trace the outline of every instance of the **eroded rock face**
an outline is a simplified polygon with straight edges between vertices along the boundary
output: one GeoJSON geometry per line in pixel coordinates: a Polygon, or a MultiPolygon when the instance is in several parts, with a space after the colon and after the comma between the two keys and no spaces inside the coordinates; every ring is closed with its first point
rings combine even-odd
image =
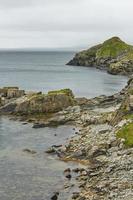
{"type": "Polygon", "coordinates": [[[129,115],[129,116],[133,114],[133,78],[131,78],[128,82],[128,83],[125,89],[125,93],[124,98],[119,109],[116,112],[113,119],[112,118],[111,124],[113,124],[113,125],[118,123],[119,122],[125,117],[129,115]]]}
{"type": "Polygon", "coordinates": [[[108,73],[115,74],[131,75],[133,72],[133,46],[127,44],[117,37],[110,38],[112,39],[107,40],[103,43],[93,47],[87,50],[82,51],[76,54],[74,58],[69,62],[68,61],[68,65],[81,66],[96,67],[102,69],[106,69],[108,73]]]}
{"type": "Polygon", "coordinates": [[[28,95],[18,99],[16,101],[9,103],[3,107],[1,108],[1,112],[8,112],[24,114],[29,114],[48,113],[52,113],[60,111],[64,108],[66,108],[69,106],[75,105],[76,103],[74,96],[71,90],[67,89],[63,90],[55,91],[52,91],[45,95],[46,94],[40,94],[40,93],[33,95],[28,96],[28,95]]]}

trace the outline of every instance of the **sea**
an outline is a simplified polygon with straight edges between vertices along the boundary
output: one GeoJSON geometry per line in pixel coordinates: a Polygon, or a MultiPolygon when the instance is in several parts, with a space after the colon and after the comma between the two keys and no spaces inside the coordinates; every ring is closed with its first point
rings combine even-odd
{"type": "MultiPolygon", "coordinates": [[[[68,163],[61,161],[54,155],[48,155],[44,152],[52,145],[59,145],[67,142],[69,138],[74,135],[74,126],[64,126],[51,128],[33,129],[31,124],[25,124],[19,121],[14,121],[6,117],[0,116],[0,200],[50,200],[54,192],[62,190],[65,179],[63,172],[67,167],[75,168],[79,165],[76,163],[68,163]],[[25,149],[30,149],[37,152],[34,156],[23,151],[25,149]]],[[[76,97],[85,97],[89,98],[101,95],[111,95],[121,90],[126,84],[127,78],[123,76],[116,76],[108,74],[104,71],[102,71],[92,68],[66,65],[67,62],[74,56],[75,52],[40,52],[33,51],[29,52],[19,51],[4,52],[0,51],[0,87],[9,86],[17,86],[27,91],[41,91],[46,93],[50,90],[55,90],[65,88],[70,88],[76,97]]],[[[68,199],[68,191],[65,193],[59,196],[59,199],[66,200],[68,199]]]]}
{"type": "Polygon", "coordinates": [[[79,66],[78,67],[74,66],[69,66],[65,64],[74,57],[75,52],[34,52],[36,51],[28,52],[5,52],[0,52],[0,87],[7,86],[17,86],[23,89],[33,91],[42,91],[46,93],[50,90],[55,90],[65,88],[71,88],[76,97],[93,97],[104,94],[109,95],[117,92],[123,88],[126,84],[127,78],[123,76],[116,76],[108,74],[104,71],[97,70],[97,69],[79,66]]]}

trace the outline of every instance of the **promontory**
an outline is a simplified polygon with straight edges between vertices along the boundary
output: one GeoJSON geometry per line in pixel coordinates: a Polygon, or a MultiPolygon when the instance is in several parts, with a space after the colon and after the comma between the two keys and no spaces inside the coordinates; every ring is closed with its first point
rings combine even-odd
{"type": "Polygon", "coordinates": [[[107,70],[108,73],[113,74],[131,75],[133,72],[133,46],[128,44],[123,41],[118,37],[113,37],[105,41],[101,44],[99,44],[90,48],[86,50],[84,50],[76,54],[73,59],[68,62],[67,65],[82,66],[90,67],[94,67],[107,70]]]}

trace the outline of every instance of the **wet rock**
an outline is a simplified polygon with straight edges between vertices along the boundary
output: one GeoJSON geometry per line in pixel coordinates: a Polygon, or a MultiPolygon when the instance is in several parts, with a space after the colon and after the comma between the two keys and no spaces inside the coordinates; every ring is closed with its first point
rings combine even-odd
{"type": "Polygon", "coordinates": [[[66,178],[70,180],[72,177],[71,173],[71,169],[69,168],[68,168],[64,170],[64,174],[66,178]]]}
{"type": "Polygon", "coordinates": [[[59,195],[59,192],[55,192],[55,193],[51,198],[51,200],[57,200],[59,195]]]}
{"type": "Polygon", "coordinates": [[[64,173],[71,173],[71,169],[69,168],[68,168],[64,170],[64,173]]]}
{"type": "Polygon", "coordinates": [[[33,150],[27,149],[23,149],[23,153],[24,152],[32,154],[36,154],[37,152],[33,150]]]}
{"type": "Polygon", "coordinates": [[[74,192],[72,195],[72,199],[77,199],[79,196],[79,192],[74,192]]]}
{"type": "Polygon", "coordinates": [[[21,123],[24,125],[25,125],[29,124],[26,122],[21,123]]]}
{"type": "Polygon", "coordinates": [[[58,148],[62,147],[62,145],[52,145],[53,148],[58,148]]]}
{"type": "Polygon", "coordinates": [[[39,128],[43,128],[46,127],[46,124],[42,123],[36,123],[31,127],[37,129],[39,128]]]}
{"type": "Polygon", "coordinates": [[[65,176],[66,178],[70,180],[72,177],[73,176],[69,173],[68,172],[65,176]]]}
{"type": "Polygon", "coordinates": [[[80,172],[81,173],[86,170],[83,168],[76,168],[72,170],[73,172],[78,173],[80,172]]]}
{"type": "Polygon", "coordinates": [[[78,173],[80,172],[80,169],[78,168],[76,168],[72,170],[73,172],[78,173]]]}
{"type": "Polygon", "coordinates": [[[51,147],[49,148],[44,152],[49,154],[53,153],[56,153],[55,148],[51,147]]]}

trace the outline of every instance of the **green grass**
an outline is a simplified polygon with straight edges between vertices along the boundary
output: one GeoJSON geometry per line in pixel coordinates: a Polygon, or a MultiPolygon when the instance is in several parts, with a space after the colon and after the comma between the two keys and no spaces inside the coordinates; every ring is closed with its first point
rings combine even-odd
{"type": "Polygon", "coordinates": [[[126,147],[133,147],[133,123],[130,123],[124,126],[116,133],[118,138],[124,138],[125,139],[125,143],[126,147]]]}
{"type": "Polygon", "coordinates": [[[129,114],[127,114],[127,115],[122,118],[124,119],[129,119],[133,120],[133,113],[129,114]]]}
{"type": "Polygon", "coordinates": [[[70,97],[74,98],[74,96],[71,90],[69,89],[63,89],[59,90],[50,91],[46,94],[34,94],[28,98],[30,99],[28,100],[36,99],[41,101],[42,100],[46,97],[55,95],[64,94],[70,97]]]}
{"type": "Polygon", "coordinates": [[[60,89],[62,90],[50,91],[49,90],[48,95],[54,95],[58,94],[56,95],[60,94],[64,94],[68,96],[72,96],[73,98],[73,94],[71,90],[69,89],[60,89]]]}
{"type": "Polygon", "coordinates": [[[117,37],[114,37],[104,42],[102,46],[97,52],[97,58],[101,58],[102,56],[102,58],[109,57],[115,58],[116,57],[123,53],[125,50],[125,52],[128,51],[126,52],[131,51],[129,50],[133,48],[132,47],[121,40],[117,37]]]}
{"type": "Polygon", "coordinates": [[[133,95],[133,88],[130,88],[128,92],[130,95],[133,95]]]}
{"type": "Polygon", "coordinates": [[[87,50],[82,51],[77,54],[77,58],[78,57],[82,59],[86,59],[88,58],[95,57],[96,56],[96,52],[97,52],[100,47],[101,49],[101,44],[94,46],[87,50]]]}

